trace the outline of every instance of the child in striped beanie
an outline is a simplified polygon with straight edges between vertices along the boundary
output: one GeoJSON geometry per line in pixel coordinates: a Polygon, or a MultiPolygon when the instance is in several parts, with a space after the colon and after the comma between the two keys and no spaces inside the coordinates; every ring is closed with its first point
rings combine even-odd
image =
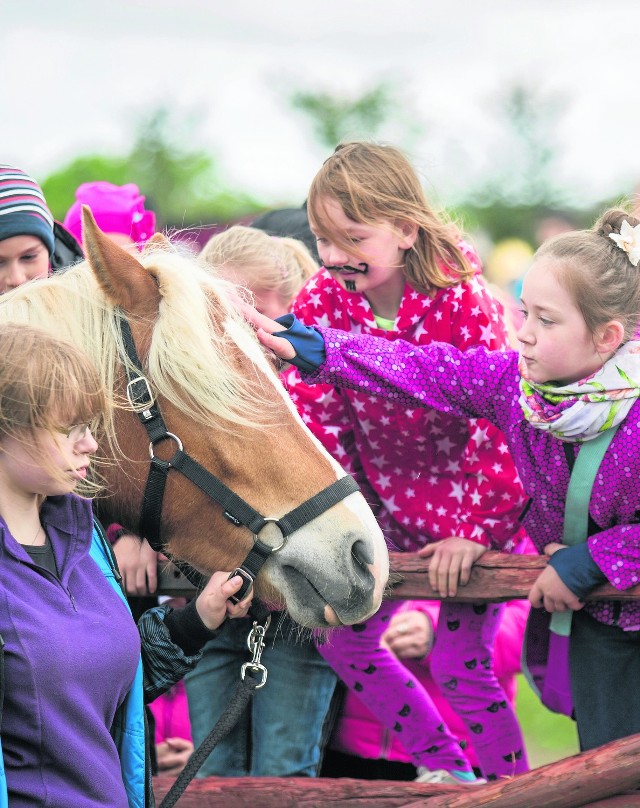
{"type": "Polygon", "coordinates": [[[0,164],[0,294],[9,291],[28,280],[47,276],[50,268],[50,259],[54,252],[55,246],[53,217],[47,206],[42,190],[36,181],[22,170],[5,164],[0,164]]]}

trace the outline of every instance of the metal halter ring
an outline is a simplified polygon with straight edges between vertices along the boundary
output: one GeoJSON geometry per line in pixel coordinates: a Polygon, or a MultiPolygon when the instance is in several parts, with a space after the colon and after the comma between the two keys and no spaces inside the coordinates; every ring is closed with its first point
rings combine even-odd
{"type": "MultiPolygon", "coordinates": [[[[283,532],[283,538],[282,542],[278,545],[272,548],[271,551],[273,553],[277,552],[283,548],[287,542],[288,538],[283,532]]],[[[264,517],[264,522],[267,523],[269,522],[277,524],[281,531],[283,530],[279,523],[279,519],[272,517],[264,517]]],[[[260,537],[256,534],[254,534],[254,541],[258,541],[260,537]]]]}
{"type": "Polygon", "coordinates": [[[166,466],[171,467],[172,461],[166,461],[154,456],[154,445],[168,438],[174,440],[177,445],[177,449],[176,454],[183,451],[183,445],[180,439],[175,434],[167,432],[156,440],[149,443],[149,453],[151,460],[161,464],[166,464],[166,466]]]}

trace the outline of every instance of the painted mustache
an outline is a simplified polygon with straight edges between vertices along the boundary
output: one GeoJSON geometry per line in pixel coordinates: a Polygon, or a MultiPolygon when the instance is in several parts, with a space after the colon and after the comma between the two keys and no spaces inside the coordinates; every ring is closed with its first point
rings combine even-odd
{"type": "Polygon", "coordinates": [[[368,263],[361,262],[363,263],[358,264],[358,267],[354,267],[350,265],[336,266],[328,266],[324,265],[326,270],[331,272],[358,273],[364,274],[368,273],[369,269],[368,263]]]}

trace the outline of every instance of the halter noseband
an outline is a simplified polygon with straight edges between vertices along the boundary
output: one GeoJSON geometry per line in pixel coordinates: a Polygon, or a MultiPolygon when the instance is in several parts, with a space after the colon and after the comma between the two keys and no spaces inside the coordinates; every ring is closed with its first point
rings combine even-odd
{"type": "MultiPolygon", "coordinates": [[[[128,321],[121,310],[117,309],[115,315],[122,337],[127,359],[124,363],[128,381],[126,389],[127,398],[149,435],[150,467],[144,494],[140,519],[139,532],[157,552],[167,552],[160,541],[160,528],[163,498],[169,470],[175,468],[223,508],[224,515],[233,525],[247,527],[253,533],[254,545],[242,563],[231,575],[241,575],[244,584],[232,599],[237,602],[246,595],[259,571],[271,554],[283,548],[288,536],[351,494],[360,490],[356,481],[349,475],[339,479],[282,517],[265,517],[230,489],[219,479],[184,451],[180,438],[168,431],[148,381],[143,372],[128,321]],[[258,535],[267,523],[276,523],[282,534],[282,542],[274,548],[259,540],[258,535]],[[157,457],[154,452],[155,445],[166,439],[175,441],[177,451],[168,462],[157,457]]],[[[181,572],[198,588],[207,580],[194,568],[182,561],[171,559],[181,572]]]]}

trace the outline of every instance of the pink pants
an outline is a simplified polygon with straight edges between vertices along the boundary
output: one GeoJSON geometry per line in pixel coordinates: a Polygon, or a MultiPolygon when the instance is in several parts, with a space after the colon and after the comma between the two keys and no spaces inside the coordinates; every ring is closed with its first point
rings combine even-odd
{"type": "MultiPolygon", "coordinates": [[[[435,642],[429,661],[432,676],[443,695],[469,728],[484,778],[491,779],[527,771],[528,767],[522,736],[516,716],[493,671],[493,648],[504,605],[451,603],[444,601],[441,606],[435,642]]],[[[399,603],[385,601],[377,613],[364,623],[334,630],[325,643],[318,642],[318,650],[348,687],[357,694],[384,726],[400,735],[400,741],[416,766],[438,769],[471,771],[471,766],[458,741],[449,731],[426,689],[391,652],[380,646],[380,639],[399,603]]]]}

